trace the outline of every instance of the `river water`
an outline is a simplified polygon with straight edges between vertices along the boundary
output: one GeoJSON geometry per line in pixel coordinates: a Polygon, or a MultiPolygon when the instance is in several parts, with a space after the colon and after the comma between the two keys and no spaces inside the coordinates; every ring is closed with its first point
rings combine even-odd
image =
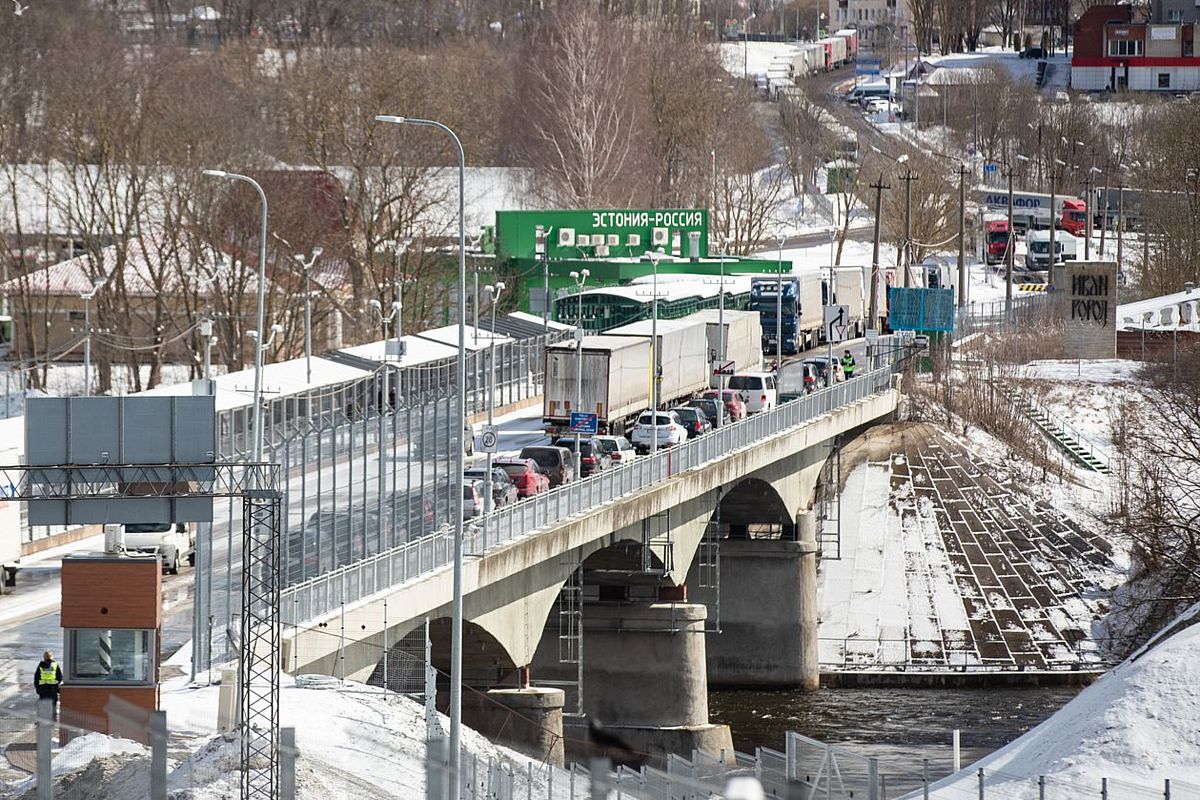
{"type": "Polygon", "coordinates": [[[841,745],[860,754],[880,758],[880,771],[894,781],[888,785],[911,787],[920,780],[923,759],[928,759],[930,778],[949,775],[952,765],[952,730],[960,729],[962,767],[998,749],[1050,716],[1079,692],[1081,687],[966,689],[824,689],[810,693],[794,691],[715,691],[710,694],[710,720],[730,725],[736,750],[752,754],[759,745],[783,751],[786,731],[792,730],[827,743],[841,745]]]}

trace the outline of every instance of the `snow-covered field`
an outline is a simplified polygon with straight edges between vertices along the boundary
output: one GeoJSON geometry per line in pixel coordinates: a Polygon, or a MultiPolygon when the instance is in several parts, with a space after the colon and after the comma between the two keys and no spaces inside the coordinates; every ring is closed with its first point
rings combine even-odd
{"type": "Polygon", "coordinates": [[[963,798],[976,795],[978,784],[977,769],[985,770],[988,798],[1025,798],[1037,796],[1036,776],[1047,776],[1047,797],[1098,797],[1101,778],[1109,779],[1109,798],[1162,798],[1164,778],[1172,781],[1172,797],[1200,798],[1200,668],[1200,625],[1191,625],[1143,653],[1137,653],[1082,692],[1055,715],[1005,747],[933,787],[932,798],[963,798]]]}

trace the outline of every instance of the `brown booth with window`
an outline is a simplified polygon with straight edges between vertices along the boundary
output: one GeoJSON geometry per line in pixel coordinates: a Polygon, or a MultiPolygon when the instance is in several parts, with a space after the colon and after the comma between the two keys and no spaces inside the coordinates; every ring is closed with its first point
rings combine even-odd
{"type": "Polygon", "coordinates": [[[60,699],[62,722],[111,733],[107,712],[110,700],[116,698],[147,712],[158,708],[159,646],[161,623],[162,566],[159,557],[86,552],[65,557],[62,564],[62,599],[61,622],[64,633],[62,661],[64,683],[60,699]]]}

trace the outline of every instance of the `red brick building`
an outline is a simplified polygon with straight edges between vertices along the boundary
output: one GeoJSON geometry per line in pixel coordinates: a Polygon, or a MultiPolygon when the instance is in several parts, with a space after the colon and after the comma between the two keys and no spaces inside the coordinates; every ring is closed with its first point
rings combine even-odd
{"type": "Polygon", "coordinates": [[[1134,20],[1133,7],[1125,5],[1099,5],[1088,9],[1074,25],[1074,50],[1072,58],[1071,88],[1082,91],[1118,91],[1122,90],[1180,92],[1200,90],[1200,60],[1195,51],[1196,24],[1190,23],[1151,24],[1134,20]]]}

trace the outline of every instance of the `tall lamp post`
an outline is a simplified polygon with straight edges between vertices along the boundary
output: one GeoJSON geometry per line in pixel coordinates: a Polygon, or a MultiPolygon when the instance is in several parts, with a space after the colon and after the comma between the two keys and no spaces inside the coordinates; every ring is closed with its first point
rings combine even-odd
{"type": "Polygon", "coordinates": [[[744,47],[744,71],[743,78],[748,80],[748,23],[756,17],[756,14],[752,12],[743,21],[742,32],[744,47]]]}
{"type": "Polygon", "coordinates": [[[650,450],[651,454],[656,454],[658,447],[658,416],[660,361],[659,343],[657,337],[658,296],[657,289],[657,274],[658,264],[662,257],[662,252],[647,250],[644,256],[652,263],[652,324],[651,345],[652,349],[651,368],[652,372],[651,385],[651,423],[652,431],[650,450]]]}
{"type": "Polygon", "coordinates": [[[80,298],[84,301],[85,311],[84,344],[85,380],[84,394],[89,397],[92,392],[91,345],[90,302],[105,284],[105,278],[99,277],[94,280],[92,290],[81,293],[80,298]]]}
{"type": "Polygon", "coordinates": [[[312,384],[312,319],[311,296],[311,269],[323,252],[323,247],[317,246],[312,249],[310,258],[306,260],[303,255],[297,254],[293,257],[299,265],[303,275],[305,287],[305,338],[306,382],[312,384]]]}
{"type": "MultiPolygon", "coordinates": [[[[498,281],[494,286],[490,284],[484,286],[484,292],[490,304],[491,318],[488,352],[488,418],[487,423],[489,427],[494,424],[495,388],[495,360],[494,356],[496,312],[500,297],[506,286],[504,282],[498,281]]],[[[486,521],[486,514],[492,510],[493,502],[492,472],[493,454],[490,449],[486,453],[484,515],[486,521]]]]}
{"type": "MultiPolygon", "coordinates": [[[[464,522],[461,514],[455,514],[454,531],[453,595],[451,664],[449,755],[448,773],[451,800],[457,800],[459,794],[461,757],[463,596],[463,546],[464,522]]],[[[452,129],[442,123],[432,120],[390,115],[376,115],[375,121],[396,124],[406,124],[437,128],[450,137],[457,151],[459,178],[458,230],[459,236],[459,262],[457,296],[459,331],[458,341],[456,426],[460,437],[465,430],[466,410],[465,393],[466,373],[465,350],[466,277],[465,259],[465,154],[461,141],[452,129]]],[[[456,456],[456,468],[460,481],[465,469],[465,445],[459,447],[456,456]]]]}
{"type": "MultiPolygon", "coordinates": [[[[264,328],[266,274],[265,276],[268,209],[267,198],[260,184],[249,176],[225,171],[208,169],[202,172],[207,176],[243,182],[252,186],[257,192],[260,202],[260,224],[256,322],[255,331],[261,332],[264,328]]],[[[269,339],[266,344],[256,345],[253,397],[252,432],[252,462],[261,463],[263,455],[262,406],[262,383],[263,351],[269,343],[269,339]]]]}
{"type": "MultiPolygon", "coordinates": [[[[576,285],[577,323],[575,335],[576,345],[576,391],[575,402],[573,410],[577,413],[582,413],[583,402],[582,397],[582,352],[584,333],[582,322],[582,292],[585,283],[590,274],[589,270],[585,268],[580,271],[571,271],[569,275],[576,285]]],[[[576,430],[574,437],[574,471],[575,479],[580,479],[582,475],[581,434],[576,430]]]]}

